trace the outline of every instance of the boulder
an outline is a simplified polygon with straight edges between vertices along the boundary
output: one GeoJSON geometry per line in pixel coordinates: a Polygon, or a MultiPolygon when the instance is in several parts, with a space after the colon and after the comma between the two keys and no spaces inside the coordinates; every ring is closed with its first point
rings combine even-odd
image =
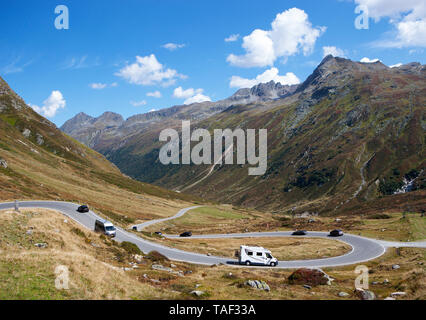
{"type": "Polygon", "coordinates": [[[348,293],[344,292],[339,292],[338,296],[341,297],[347,297],[350,295],[348,293]]]}
{"type": "Polygon", "coordinates": [[[295,271],[289,276],[288,280],[290,284],[307,285],[311,286],[324,285],[331,285],[331,281],[334,281],[324,272],[318,268],[309,269],[307,268],[302,268],[295,271]]]}
{"type": "Polygon", "coordinates": [[[392,264],[392,269],[395,270],[400,269],[400,265],[396,264],[394,264],[393,266],[392,264]]]}
{"type": "Polygon", "coordinates": [[[256,289],[267,291],[269,292],[270,291],[270,287],[269,286],[265,281],[253,280],[249,280],[244,283],[248,286],[249,286],[256,289]]]}
{"type": "Polygon", "coordinates": [[[354,292],[356,296],[362,300],[375,300],[376,297],[374,293],[371,291],[358,288],[357,287],[354,292]]]}

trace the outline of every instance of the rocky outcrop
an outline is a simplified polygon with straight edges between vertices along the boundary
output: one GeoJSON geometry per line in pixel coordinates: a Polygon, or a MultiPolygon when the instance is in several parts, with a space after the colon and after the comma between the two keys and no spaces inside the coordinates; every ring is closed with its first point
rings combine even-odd
{"type": "Polygon", "coordinates": [[[92,148],[103,153],[107,149],[107,153],[121,145],[122,142],[134,136],[152,126],[168,120],[202,120],[221,112],[232,106],[241,105],[252,103],[270,101],[286,97],[294,93],[298,86],[296,85],[291,86],[285,85],[272,81],[268,83],[262,83],[250,88],[238,90],[234,95],[226,99],[215,102],[208,102],[196,103],[188,105],[175,106],[157,111],[134,115],[125,120],[118,114],[111,112],[106,112],[98,117],[92,117],[82,112],[66,122],[63,125],[60,129],[74,138],[92,148]]]}
{"type": "Polygon", "coordinates": [[[326,285],[331,285],[332,279],[325,272],[320,269],[314,269],[302,268],[295,271],[289,276],[288,280],[290,284],[307,285],[311,286],[326,285]]]}
{"type": "Polygon", "coordinates": [[[375,293],[371,291],[358,288],[354,290],[354,292],[357,297],[362,300],[375,300],[376,298],[375,293]]]}
{"type": "Polygon", "coordinates": [[[246,285],[255,289],[266,291],[270,292],[270,288],[269,286],[265,281],[253,280],[249,280],[245,282],[246,285]]]}
{"type": "Polygon", "coordinates": [[[0,159],[0,167],[2,167],[6,169],[8,168],[8,164],[7,161],[1,158],[0,159]]]}

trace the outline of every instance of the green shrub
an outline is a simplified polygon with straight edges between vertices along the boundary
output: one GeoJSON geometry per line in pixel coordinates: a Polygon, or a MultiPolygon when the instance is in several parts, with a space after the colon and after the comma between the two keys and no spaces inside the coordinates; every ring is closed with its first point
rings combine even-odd
{"type": "Polygon", "coordinates": [[[120,246],[127,252],[130,254],[136,254],[141,255],[142,253],[142,252],[136,244],[129,242],[125,241],[123,242],[122,242],[120,246]]]}
{"type": "Polygon", "coordinates": [[[81,230],[81,229],[74,227],[71,229],[71,233],[72,232],[77,235],[84,238],[87,238],[86,234],[82,231],[81,230]]]}

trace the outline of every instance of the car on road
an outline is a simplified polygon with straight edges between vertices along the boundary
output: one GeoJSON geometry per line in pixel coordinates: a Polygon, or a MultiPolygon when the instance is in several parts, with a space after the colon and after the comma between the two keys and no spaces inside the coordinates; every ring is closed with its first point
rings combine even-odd
{"type": "Polygon", "coordinates": [[[157,231],[157,232],[154,233],[159,236],[163,236],[162,232],[157,231]]]}
{"type": "Polygon", "coordinates": [[[94,228],[95,232],[99,232],[104,234],[110,237],[115,237],[116,235],[116,229],[112,223],[106,220],[101,219],[97,219],[95,222],[95,226],[94,228]]]}
{"type": "Polygon", "coordinates": [[[269,266],[274,267],[278,265],[278,260],[272,256],[270,251],[262,247],[256,246],[247,246],[241,245],[239,252],[239,264],[250,266],[250,265],[269,266]]]}
{"type": "Polygon", "coordinates": [[[180,237],[191,237],[192,236],[192,232],[188,231],[186,232],[184,232],[180,234],[180,237]]]}
{"type": "Polygon", "coordinates": [[[298,231],[294,231],[292,234],[292,235],[297,236],[303,236],[307,235],[307,231],[303,230],[296,230],[298,231]]]}
{"type": "Polygon", "coordinates": [[[336,237],[343,236],[343,231],[339,229],[334,229],[336,230],[332,230],[329,234],[330,237],[336,237]]]}
{"type": "Polygon", "coordinates": [[[89,212],[89,207],[86,205],[82,205],[78,207],[77,211],[81,213],[85,213],[89,212]]]}

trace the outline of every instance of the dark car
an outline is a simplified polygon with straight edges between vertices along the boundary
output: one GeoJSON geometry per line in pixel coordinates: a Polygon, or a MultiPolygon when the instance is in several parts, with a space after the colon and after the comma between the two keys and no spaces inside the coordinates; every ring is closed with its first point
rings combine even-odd
{"type": "Polygon", "coordinates": [[[302,236],[307,235],[307,231],[303,230],[298,230],[296,231],[295,231],[291,234],[297,236],[302,236]]]}
{"type": "Polygon", "coordinates": [[[81,213],[84,213],[89,212],[89,207],[87,205],[83,205],[79,207],[78,207],[77,211],[81,213]]]}
{"type": "Polygon", "coordinates": [[[329,234],[329,236],[334,237],[344,236],[343,235],[343,231],[338,229],[334,230],[332,230],[329,234]]]}
{"type": "Polygon", "coordinates": [[[163,235],[162,232],[156,231],[158,232],[155,232],[156,235],[161,236],[163,235]]]}
{"type": "Polygon", "coordinates": [[[188,232],[182,232],[184,233],[180,234],[180,237],[191,237],[192,236],[192,232],[186,231],[188,232]]]}

